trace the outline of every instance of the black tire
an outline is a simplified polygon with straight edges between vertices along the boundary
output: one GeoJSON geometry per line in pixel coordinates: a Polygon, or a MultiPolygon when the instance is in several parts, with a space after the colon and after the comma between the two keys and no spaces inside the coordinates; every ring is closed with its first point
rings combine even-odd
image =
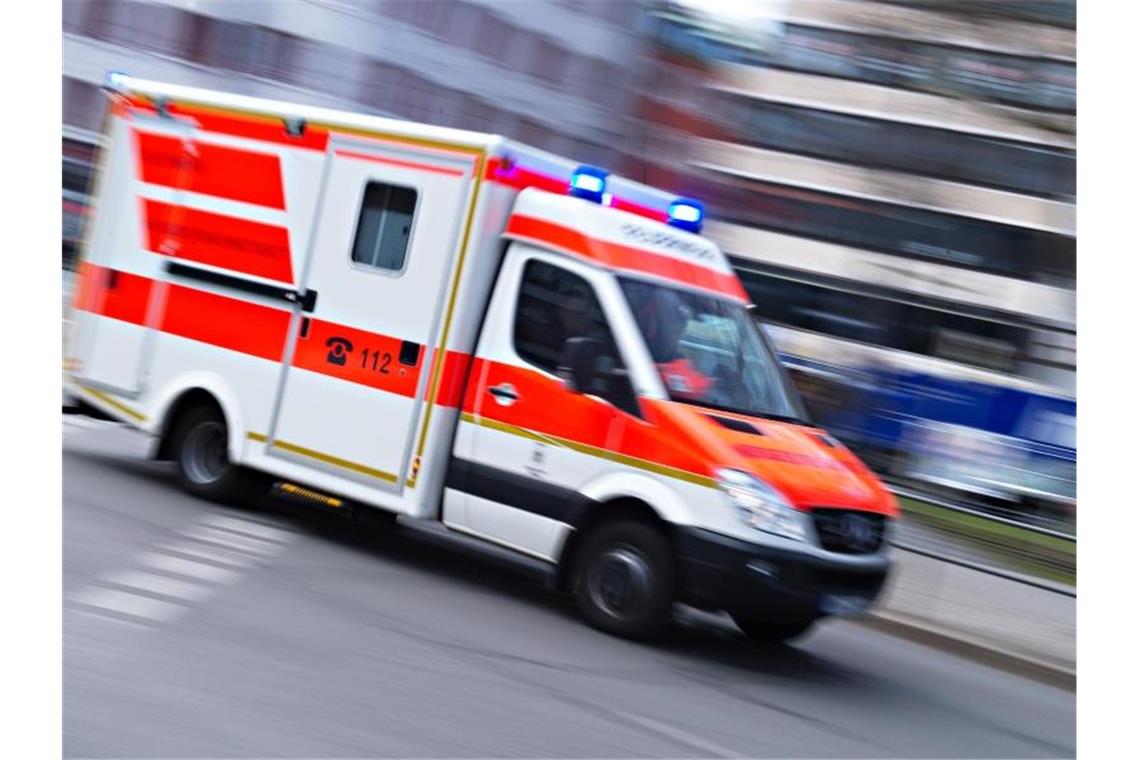
{"type": "Polygon", "coordinates": [[[268,477],[241,467],[230,461],[228,454],[228,432],[224,417],[218,409],[207,406],[199,406],[188,411],[175,423],[171,448],[181,486],[191,494],[213,501],[238,506],[250,506],[261,500],[269,490],[270,483],[268,477]]]}
{"type": "Polygon", "coordinates": [[[732,613],[731,617],[735,623],[748,638],[756,642],[773,643],[788,641],[799,637],[807,633],[813,626],[816,620],[812,619],[788,622],[779,622],[765,621],[742,615],[732,613]]]}
{"type": "Polygon", "coordinates": [[[671,547],[666,537],[651,525],[633,520],[623,520],[603,524],[589,533],[581,544],[574,560],[574,594],[581,612],[591,626],[608,633],[630,639],[650,639],[660,634],[669,622],[674,595],[675,577],[671,547]]]}

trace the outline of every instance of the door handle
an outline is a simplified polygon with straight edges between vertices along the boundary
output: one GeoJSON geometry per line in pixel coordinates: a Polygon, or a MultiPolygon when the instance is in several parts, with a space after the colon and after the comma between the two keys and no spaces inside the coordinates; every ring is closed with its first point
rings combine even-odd
{"type": "Polygon", "coordinates": [[[504,406],[511,406],[520,398],[514,386],[509,383],[503,383],[488,388],[488,393],[490,393],[498,404],[504,406]]]}

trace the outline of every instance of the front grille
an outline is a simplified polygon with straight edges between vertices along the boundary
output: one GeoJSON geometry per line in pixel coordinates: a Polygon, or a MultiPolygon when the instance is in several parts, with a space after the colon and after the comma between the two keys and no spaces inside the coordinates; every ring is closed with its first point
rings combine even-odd
{"type": "Polygon", "coordinates": [[[867,554],[877,552],[883,543],[885,529],[885,519],[884,515],[854,510],[827,508],[817,508],[812,510],[815,527],[823,548],[829,551],[848,554],[867,554]]]}

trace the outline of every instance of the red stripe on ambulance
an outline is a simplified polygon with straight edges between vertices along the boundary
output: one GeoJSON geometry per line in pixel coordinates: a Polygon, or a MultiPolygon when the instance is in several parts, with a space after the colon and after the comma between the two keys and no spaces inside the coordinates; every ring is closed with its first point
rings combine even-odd
{"type": "Polygon", "coordinates": [[[152,252],[257,276],[292,283],[293,277],[288,229],[282,227],[143,198],[147,248],[152,252]]]}
{"type": "Polygon", "coordinates": [[[137,324],[144,324],[154,282],[148,278],[84,262],[81,268],[74,304],[76,309],[99,314],[115,320],[137,324]]]}
{"type": "Polygon", "coordinates": [[[292,315],[289,311],[184,286],[171,284],[167,293],[165,310],[159,326],[162,331],[193,340],[278,362],[282,360],[287,332],[292,315]]]}
{"type": "Polygon", "coordinates": [[[505,235],[551,246],[590,259],[610,268],[639,272],[675,281],[681,284],[695,286],[720,294],[747,301],[748,297],[735,275],[715,270],[650,251],[589,237],[577,230],[539,218],[515,214],[510,217],[505,235]]]}
{"type": "MultiPolygon", "coordinates": [[[[169,284],[159,331],[275,362],[282,362],[292,311],[181,285],[169,284]]],[[[414,397],[427,353],[422,345],[414,345],[415,350],[404,350],[404,358],[415,364],[404,364],[401,360],[402,339],[310,318],[305,336],[298,339],[292,366],[408,397],[414,397]]],[[[141,276],[85,263],[81,268],[75,303],[77,309],[141,326],[145,325],[151,290],[160,283],[141,276]]],[[[438,403],[458,407],[458,401],[446,403],[460,392],[470,355],[448,351],[438,403]]]]}
{"type": "Polygon", "coordinates": [[[146,183],[284,210],[285,201],[280,159],[274,154],[239,149],[207,143],[197,140],[188,143],[178,138],[134,130],[139,176],[146,183]]]}
{"type": "Polygon", "coordinates": [[[292,362],[292,366],[408,397],[414,397],[423,364],[424,350],[422,346],[415,346],[414,364],[405,364],[400,360],[403,343],[400,339],[311,318],[305,336],[298,339],[292,362]]]}
{"type": "Polygon", "coordinates": [[[464,387],[472,367],[472,355],[467,353],[447,350],[435,398],[436,403],[449,407],[459,407],[463,401],[464,387]]]}

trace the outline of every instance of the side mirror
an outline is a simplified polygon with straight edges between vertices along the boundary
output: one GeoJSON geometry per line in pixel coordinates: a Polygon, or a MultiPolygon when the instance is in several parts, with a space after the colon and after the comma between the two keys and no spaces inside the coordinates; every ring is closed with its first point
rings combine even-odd
{"type": "Polygon", "coordinates": [[[572,337],[566,340],[559,363],[557,374],[563,381],[569,390],[579,393],[593,393],[597,374],[597,364],[601,346],[600,341],[594,338],[572,337]]]}

